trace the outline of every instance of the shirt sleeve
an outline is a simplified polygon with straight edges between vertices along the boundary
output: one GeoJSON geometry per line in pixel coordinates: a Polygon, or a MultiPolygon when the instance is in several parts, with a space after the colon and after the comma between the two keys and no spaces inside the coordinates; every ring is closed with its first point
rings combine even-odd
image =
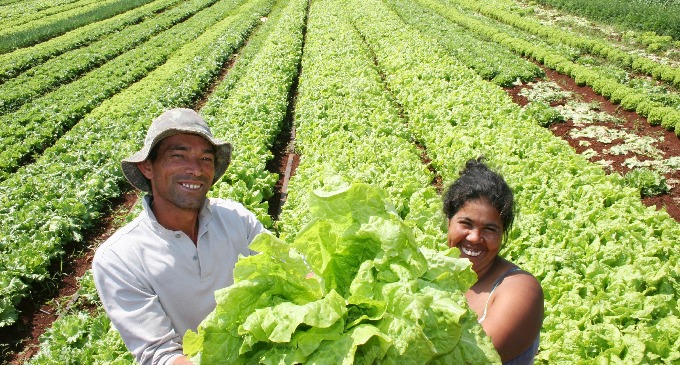
{"type": "Polygon", "coordinates": [[[157,296],[136,276],[134,270],[127,266],[124,260],[109,251],[96,255],[93,264],[93,273],[96,286],[105,310],[115,327],[120,333],[123,340],[130,351],[135,357],[137,362],[143,365],[157,364],[164,365],[170,365],[178,356],[182,355],[181,336],[175,333],[170,320],[164,311],[157,296]]]}
{"type": "MultiPolygon", "coordinates": [[[[247,244],[250,244],[258,234],[265,232],[269,232],[258,219],[254,213],[249,210],[239,203],[236,203],[236,209],[241,217],[247,233],[247,244]]],[[[250,249],[249,250],[251,256],[258,253],[250,249]]]]}

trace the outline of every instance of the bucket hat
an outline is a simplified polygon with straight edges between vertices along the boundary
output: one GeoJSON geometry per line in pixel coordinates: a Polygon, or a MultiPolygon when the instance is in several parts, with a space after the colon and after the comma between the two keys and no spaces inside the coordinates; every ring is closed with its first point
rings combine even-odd
{"type": "Polygon", "coordinates": [[[147,159],[151,150],[162,140],[168,137],[179,134],[195,134],[201,136],[212,144],[216,150],[215,161],[215,172],[213,184],[224,174],[230,162],[232,148],[231,144],[214,138],[205,120],[194,110],[183,108],[178,108],[166,111],[152,121],[146,136],[142,149],[131,156],[122,160],[121,164],[123,173],[127,180],[136,188],[146,192],[151,192],[150,182],[138,168],[137,164],[147,159]]]}

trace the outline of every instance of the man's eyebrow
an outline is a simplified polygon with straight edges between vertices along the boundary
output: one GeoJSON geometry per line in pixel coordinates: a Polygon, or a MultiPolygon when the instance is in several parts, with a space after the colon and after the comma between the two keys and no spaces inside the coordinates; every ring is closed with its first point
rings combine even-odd
{"type": "MultiPolygon", "coordinates": [[[[181,151],[185,151],[189,150],[189,147],[185,145],[181,144],[174,144],[176,145],[171,145],[168,147],[168,151],[177,151],[177,150],[181,151]]],[[[210,147],[205,149],[204,148],[203,152],[206,153],[216,154],[216,150],[214,147],[210,147]]]]}

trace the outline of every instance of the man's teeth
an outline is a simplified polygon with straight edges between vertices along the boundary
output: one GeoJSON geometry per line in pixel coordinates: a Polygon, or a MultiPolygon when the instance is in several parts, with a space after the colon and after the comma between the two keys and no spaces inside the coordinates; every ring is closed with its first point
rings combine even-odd
{"type": "Polygon", "coordinates": [[[200,188],[200,185],[196,184],[182,184],[182,186],[190,189],[196,189],[200,188]]]}
{"type": "Polygon", "coordinates": [[[461,251],[465,254],[472,257],[476,257],[480,255],[483,252],[481,251],[473,250],[465,247],[461,247],[461,251]]]}

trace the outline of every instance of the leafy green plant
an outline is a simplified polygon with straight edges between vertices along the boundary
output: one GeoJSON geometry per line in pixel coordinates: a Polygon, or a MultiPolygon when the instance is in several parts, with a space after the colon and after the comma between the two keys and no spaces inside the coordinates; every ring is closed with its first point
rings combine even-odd
{"type": "Polygon", "coordinates": [[[41,338],[41,342],[38,354],[26,363],[32,365],[68,364],[69,365],[90,364],[105,365],[103,364],[130,365],[135,363],[132,355],[126,348],[119,334],[111,324],[109,319],[103,311],[94,316],[85,311],[79,311],[61,318],[54,323],[41,338]]]}
{"type": "Polygon", "coordinates": [[[667,193],[669,190],[665,177],[657,171],[645,168],[636,168],[625,174],[624,179],[627,185],[634,188],[639,189],[642,197],[649,197],[667,193]]]}
{"type": "Polygon", "coordinates": [[[188,331],[184,338],[184,350],[196,364],[240,364],[261,363],[282,364],[305,363],[336,364],[398,364],[402,362],[416,364],[483,364],[500,363],[500,357],[476,320],[477,316],[467,305],[464,293],[477,280],[468,260],[458,258],[458,250],[454,248],[444,251],[421,249],[383,191],[367,184],[353,184],[335,191],[318,191],[310,194],[308,208],[312,213],[312,219],[289,244],[269,234],[260,234],[250,246],[260,254],[240,259],[234,271],[235,284],[216,293],[217,307],[199,326],[197,333],[188,331]]]}
{"type": "Polygon", "coordinates": [[[564,122],[565,120],[564,116],[556,109],[542,102],[531,102],[523,108],[523,114],[529,119],[535,122],[544,127],[547,127],[555,123],[564,122]]]}

